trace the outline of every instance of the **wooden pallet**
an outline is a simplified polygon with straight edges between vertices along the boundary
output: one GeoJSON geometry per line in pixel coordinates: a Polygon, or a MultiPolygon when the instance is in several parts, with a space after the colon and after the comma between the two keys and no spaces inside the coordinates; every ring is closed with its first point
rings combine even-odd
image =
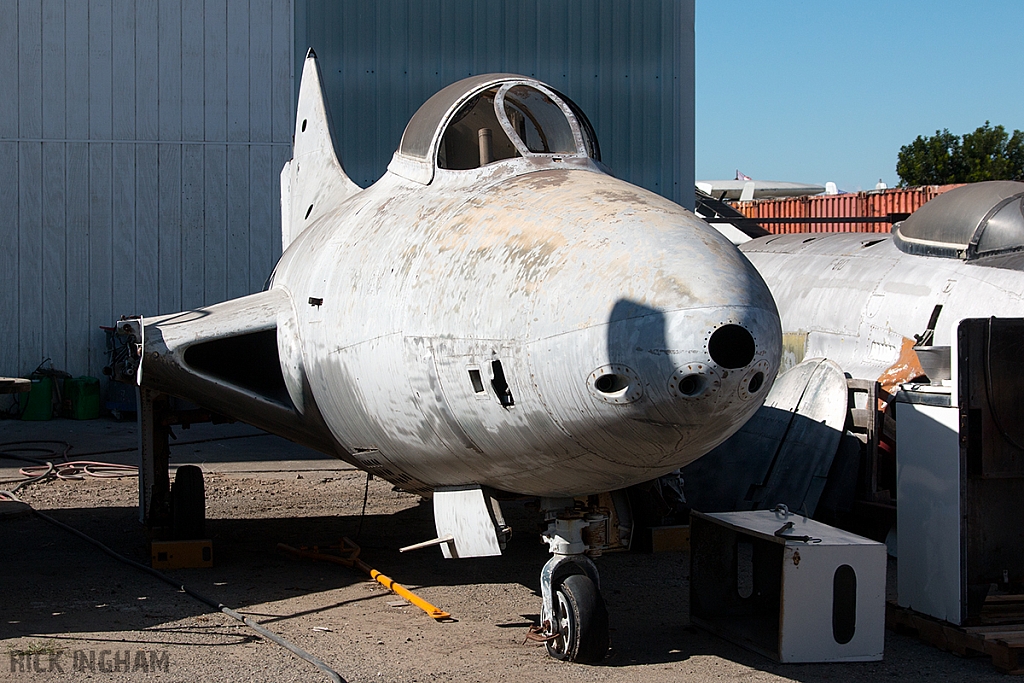
{"type": "Polygon", "coordinates": [[[1008,674],[1024,674],[1024,596],[990,596],[986,601],[979,624],[974,626],[958,626],[898,606],[892,602],[886,604],[886,627],[898,632],[912,631],[923,642],[961,656],[988,655],[997,671],[1008,674]]]}

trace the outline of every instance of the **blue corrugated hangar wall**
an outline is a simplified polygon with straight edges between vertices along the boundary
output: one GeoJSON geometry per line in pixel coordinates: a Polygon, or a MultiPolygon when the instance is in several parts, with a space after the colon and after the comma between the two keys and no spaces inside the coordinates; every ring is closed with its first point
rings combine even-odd
{"type": "Polygon", "coordinates": [[[279,172],[290,155],[294,118],[294,12],[291,0],[3,0],[0,9],[0,375],[24,375],[49,357],[55,369],[99,377],[106,361],[103,325],[111,325],[120,315],[170,313],[259,291],[280,252],[279,172]]]}
{"type": "Polygon", "coordinates": [[[512,72],[538,78],[571,98],[586,112],[597,132],[603,160],[616,175],[692,209],[694,180],[694,0],[477,0],[394,0],[386,2],[359,0],[296,0],[296,74],[306,47],[312,47],[320,59],[333,118],[337,148],[346,171],[359,185],[368,186],[384,173],[409,118],[430,95],[448,84],[471,75],[492,72],[512,72]]]}
{"type": "Polygon", "coordinates": [[[382,174],[410,116],[436,89],[468,75],[493,71],[519,72],[545,80],[583,106],[596,127],[605,161],[618,175],[689,206],[693,196],[693,0],[473,2],[469,0],[342,0],[11,0],[0,7],[0,375],[25,375],[48,357],[57,369],[100,377],[105,360],[103,326],[124,314],[155,315],[206,305],[259,290],[280,253],[279,171],[290,154],[297,79],[306,46],[314,45],[323,62],[343,162],[353,179],[366,186],[382,174]]]}

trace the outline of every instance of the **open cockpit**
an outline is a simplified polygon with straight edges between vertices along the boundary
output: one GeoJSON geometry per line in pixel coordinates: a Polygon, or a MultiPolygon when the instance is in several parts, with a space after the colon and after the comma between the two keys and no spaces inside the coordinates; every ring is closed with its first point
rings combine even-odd
{"type": "Polygon", "coordinates": [[[468,78],[448,86],[425,102],[409,122],[389,170],[401,176],[427,184],[433,179],[435,169],[462,171],[481,168],[500,161],[517,158],[548,159],[555,162],[572,159],[600,161],[600,152],[593,128],[580,109],[567,98],[535,80],[509,74],[491,74],[468,78]]]}

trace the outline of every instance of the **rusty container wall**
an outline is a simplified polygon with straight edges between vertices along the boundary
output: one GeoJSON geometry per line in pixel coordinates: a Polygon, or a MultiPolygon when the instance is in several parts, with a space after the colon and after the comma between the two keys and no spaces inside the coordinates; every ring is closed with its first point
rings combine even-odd
{"type": "Polygon", "coordinates": [[[865,192],[735,202],[734,206],[750,219],[801,218],[860,218],[879,217],[878,222],[829,222],[781,223],[764,220],[763,227],[774,234],[813,232],[890,232],[892,224],[910,214],[932,198],[961,185],[951,184],[869,191],[865,192]]]}

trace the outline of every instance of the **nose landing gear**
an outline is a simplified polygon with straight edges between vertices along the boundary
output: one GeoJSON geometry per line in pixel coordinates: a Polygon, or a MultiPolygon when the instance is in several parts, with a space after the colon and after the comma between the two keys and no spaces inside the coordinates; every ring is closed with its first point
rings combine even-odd
{"type": "MultiPolygon", "coordinates": [[[[568,516],[563,514],[550,520],[546,531],[542,537],[548,544],[553,556],[544,566],[541,572],[541,588],[542,598],[541,625],[533,635],[533,639],[545,642],[549,654],[557,659],[585,663],[596,663],[603,659],[609,647],[608,616],[600,590],[600,579],[595,563],[585,554],[588,550],[599,552],[600,547],[590,548],[584,543],[583,534],[596,521],[581,516],[568,516]]],[[[607,517],[596,522],[603,524],[607,517]]]]}

